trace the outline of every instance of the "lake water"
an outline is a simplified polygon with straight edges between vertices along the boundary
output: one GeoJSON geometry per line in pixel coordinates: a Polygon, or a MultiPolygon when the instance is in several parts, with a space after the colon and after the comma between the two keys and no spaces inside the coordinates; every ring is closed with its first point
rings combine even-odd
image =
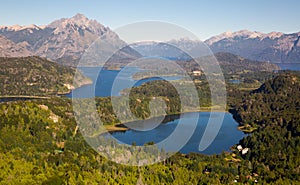
{"type": "MultiPolygon", "coordinates": [[[[191,113],[184,113],[183,120],[185,128],[183,133],[185,133],[190,127],[189,123],[191,122],[199,116],[199,118],[196,129],[192,136],[188,142],[179,152],[186,154],[192,152],[206,154],[218,154],[224,151],[230,151],[230,147],[238,143],[245,135],[245,134],[237,129],[238,123],[235,121],[230,113],[226,113],[220,130],[218,134],[212,144],[205,150],[201,152],[199,150],[199,144],[209,120],[210,115],[213,114],[212,117],[220,116],[221,113],[199,112],[195,112],[191,113]]],[[[112,136],[120,141],[120,143],[125,143],[130,145],[135,142],[137,145],[141,146],[149,142],[153,142],[157,143],[167,138],[175,129],[179,123],[179,119],[174,120],[166,123],[161,124],[157,127],[149,131],[143,131],[129,130],[125,132],[115,132],[111,135],[107,134],[107,137],[112,137],[112,136]]]]}
{"type": "MultiPolygon", "coordinates": [[[[72,98],[72,97],[77,98],[105,97],[112,96],[120,96],[120,92],[125,89],[142,85],[144,83],[156,80],[161,80],[163,79],[158,77],[152,78],[148,78],[140,80],[135,80],[131,77],[135,74],[143,70],[134,67],[126,68],[126,70],[121,72],[121,70],[101,70],[101,68],[91,67],[83,67],[79,69],[84,73],[84,75],[92,79],[93,80],[93,84],[83,86],[74,90],[70,93],[66,95],[67,97],[72,98]],[[116,89],[112,90],[114,81],[118,81],[118,85],[114,87],[116,89]]],[[[170,77],[164,77],[165,80],[177,80],[182,78],[178,76],[172,76],[170,77]]]]}
{"type": "Polygon", "coordinates": [[[292,70],[299,71],[300,69],[300,63],[277,63],[277,64],[281,69],[282,70],[292,70]]]}

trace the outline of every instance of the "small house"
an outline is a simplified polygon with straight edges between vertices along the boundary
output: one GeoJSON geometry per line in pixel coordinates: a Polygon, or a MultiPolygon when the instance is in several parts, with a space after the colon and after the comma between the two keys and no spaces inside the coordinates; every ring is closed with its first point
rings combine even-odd
{"type": "Polygon", "coordinates": [[[202,72],[197,70],[198,71],[194,71],[192,72],[194,76],[201,76],[202,72]]]}
{"type": "Polygon", "coordinates": [[[249,149],[250,148],[244,148],[242,151],[242,155],[244,155],[248,153],[249,149]]]}
{"type": "Polygon", "coordinates": [[[238,151],[242,151],[243,149],[244,148],[240,145],[237,146],[238,151]]]}

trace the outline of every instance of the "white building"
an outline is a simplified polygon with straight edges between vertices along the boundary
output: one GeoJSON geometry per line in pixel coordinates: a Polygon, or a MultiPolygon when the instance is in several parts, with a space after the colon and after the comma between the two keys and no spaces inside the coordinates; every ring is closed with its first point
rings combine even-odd
{"type": "Polygon", "coordinates": [[[250,148],[244,148],[242,151],[242,155],[244,155],[248,153],[249,149],[250,148]]]}
{"type": "Polygon", "coordinates": [[[200,71],[193,71],[193,75],[195,76],[199,76],[203,73],[200,71]]]}
{"type": "Polygon", "coordinates": [[[240,152],[241,151],[243,150],[243,147],[240,145],[238,145],[237,148],[240,152]]]}

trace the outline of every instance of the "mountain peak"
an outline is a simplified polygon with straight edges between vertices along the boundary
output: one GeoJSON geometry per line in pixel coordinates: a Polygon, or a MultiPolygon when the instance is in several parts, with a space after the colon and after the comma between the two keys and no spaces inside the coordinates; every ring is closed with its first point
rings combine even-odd
{"type": "Polygon", "coordinates": [[[90,21],[87,17],[82,14],[78,14],[80,13],[77,14],[70,18],[64,18],[57,20],[54,21],[48,25],[48,27],[55,28],[57,28],[64,25],[69,24],[74,24],[74,23],[80,26],[83,25],[88,25],[88,24],[90,21]]]}
{"type": "Polygon", "coordinates": [[[66,29],[66,27],[79,27],[83,29],[87,28],[93,32],[97,33],[101,35],[109,29],[105,27],[101,24],[95,20],[88,19],[87,17],[82,14],[79,13],[74,16],[70,18],[63,18],[55,21],[49,24],[48,27],[54,28],[57,30],[54,32],[59,32],[66,29]]]}
{"type": "Polygon", "coordinates": [[[89,23],[90,20],[85,16],[82,14],[79,13],[77,14],[71,18],[68,20],[70,20],[80,25],[83,25],[89,23]]]}
{"type": "Polygon", "coordinates": [[[80,13],[77,13],[76,15],[71,18],[78,19],[88,19],[86,16],[80,13]]]}

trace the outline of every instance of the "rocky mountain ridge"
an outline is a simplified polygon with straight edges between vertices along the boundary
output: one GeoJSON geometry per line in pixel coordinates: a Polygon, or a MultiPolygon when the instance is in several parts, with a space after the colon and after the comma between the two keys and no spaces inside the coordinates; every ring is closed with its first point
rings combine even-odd
{"type": "MultiPolygon", "coordinates": [[[[279,32],[264,33],[255,31],[243,30],[235,32],[226,32],[211,38],[203,42],[186,39],[171,40],[164,43],[142,43],[138,44],[119,52],[118,58],[139,58],[138,52],[145,56],[150,56],[154,54],[162,56],[170,59],[181,60],[190,59],[185,52],[193,53],[193,57],[201,57],[210,54],[205,44],[210,48],[213,53],[225,52],[234,54],[249,59],[259,61],[268,61],[274,63],[295,63],[300,62],[300,32],[287,34],[279,32]]],[[[122,43],[126,45],[109,27],[106,27],[95,20],[91,20],[80,13],[70,18],[63,18],[55,21],[45,26],[39,26],[35,25],[23,26],[18,25],[10,26],[0,26],[0,34],[9,40],[16,44],[17,49],[12,50],[17,51],[23,50],[18,54],[12,55],[10,48],[2,45],[1,51],[3,56],[22,56],[35,55],[49,59],[67,65],[76,65],[80,58],[96,39],[104,36],[107,41],[113,45],[122,43]]]]}
{"type": "Polygon", "coordinates": [[[205,42],[211,49],[214,53],[221,52],[227,52],[242,56],[249,59],[261,61],[269,61],[273,63],[295,63],[300,62],[300,41],[299,43],[300,36],[300,32],[296,33],[285,34],[280,32],[273,32],[265,34],[265,33],[243,30],[236,32],[226,32],[220,35],[211,38],[205,41],[205,42]]]}
{"type": "MultiPolygon", "coordinates": [[[[91,20],[81,14],[77,14],[71,18],[64,18],[53,22],[46,26],[42,26],[40,27],[35,25],[25,26],[13,26],[9,27],[5,26],[0,26],[0,34],[17,44],[21,44],[34,55],[46,58],[67,65],[76,65],[83,54],[98,38],[103,37],[109,42],[118,44],[120,43],[124,43],[118,36],[118,35],[108,28],[99,23],[95,20],[91,20]]],[[[128,57],[131,53],[127,50],[128,53],[121,53],[128,57]]],[[[133,55],[137,55],[133,51],[133,55]]]]}

